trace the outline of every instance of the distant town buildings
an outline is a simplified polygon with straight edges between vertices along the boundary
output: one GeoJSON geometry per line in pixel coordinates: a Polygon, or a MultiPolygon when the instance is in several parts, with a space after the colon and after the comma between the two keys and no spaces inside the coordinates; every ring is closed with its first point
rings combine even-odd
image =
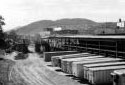
{"type": "Polygon", "coordinates": [[[45,28],[44,30],[48,32],[50,32],[51,36],[52,35],[58,34],[61,35],[68,34],[66,35],[70,34],[68,35],[73,34],[79,34],[79,31],[78,30],[74,30],[73,28],[73,30],[69,29],[63,29],[60,27],[53,27],[51,28],[45,28]]]}
{"type": "Polygon", "coordinates": [[[117,27],[121,28],[125,27],[125,21],[122,21],[120,18],[119,21],[117,23],[117,27]]]}

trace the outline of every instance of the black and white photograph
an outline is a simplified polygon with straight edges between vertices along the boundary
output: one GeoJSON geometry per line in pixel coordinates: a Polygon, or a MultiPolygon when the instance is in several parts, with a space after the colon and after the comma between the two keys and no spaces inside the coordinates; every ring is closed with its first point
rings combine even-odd
{"type": "Polygon", "coordinates": [[[0,3],[0,85],[125,85],[125,0],[1,0],[0,3]]]}

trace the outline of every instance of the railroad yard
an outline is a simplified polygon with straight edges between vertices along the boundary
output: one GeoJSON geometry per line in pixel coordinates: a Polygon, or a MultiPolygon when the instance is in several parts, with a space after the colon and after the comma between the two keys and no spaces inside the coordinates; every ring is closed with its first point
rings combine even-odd
{"type": "Polygon", "coordinates": [[[125,48],[124,49],[125,43],[125,37],[122,35],[106,35],[108,36],[102,35],[67,35],[63,36],[59,35],[53,36],[49,36],[45,38],[43,38],[38,35],[33,37],[33,36],[18,35],[13,33],[9,33],[11,34],[2,34],[5,36],[0,39],[1,43],[0,52],[0,85],[125,85],[125,48]]]}
{"type": "Polygon", "coordinates": [[[43,60],[44,59],[40,57],[42,56],[36,53],[32,50],[35,53],[30,53],[28,54],[28,58],[24,60],[15,60],[14,58],[17,54],[17,52],[14,52],[6,56],[6,60],[7,59],[11,60],[15,62],[11,68],[11,70],[8,76],[9,77],[9,81],[3,82],[7,84],[5,85],[87,85],[89,84],[84,84],[77,81],[80,81],[76,79],[76,80],[72,77],[68,77],[68,74],[62,73],[64,72],[60,72],[54,71],[59,68],[55,68],[51,66],[51,62],[48,62],[48,63],[43,60]]]}
{"type": "MultiPolygon", "coordinates": [[[[36,53],[34,45],[29,45],[28,50],[29,48],[30,53],[24,55],[26,56],[25,59],[17,59],[14,57],[19,57],[19,52],[16,51],[6,55],[4,58],[9,64],[8,63],[9,70],[3,74],[3,77],[0,77],[1,79],[1,85],[92,85],[90,84],[99,85],[113,85],[113,80],[110,73],[114,71],[113,70],[125,69],[125,63],[123,59],[117,58],[106,57],[101,55],[92,54],[85,52],[80,53],[76,51],[59,51],[49,52],[45,52],[41,54],[36,53]],[[106,69],[107,69],[107,73],[104,73],[105,71],[102,73],[101,72],[93,75],[99,75],[95,77],[91,75],[91,76],[87,76],[91,74],[89,74],[83,70],[83,65],[87,67],[85,68],[91,68],[91,70],[94,66],[97,69],[102,69],[102,71],[106,69]],[[108,72],[108,69],[110,69],[110,72],[108,72]],[[94,80],[92,79],[95,78],[94,80]],[[60,61],[61,59],[61,63],[60,61]]],[[[3,71],[7,71],[5,69],[6,66],[5,66],[1,64],[1,69],[3,69],[3,71]]],[[[1,63],[3,60],[0,61],[1,63]]]]}
{"type": "Polygon", "coordinates": [[[123,0],[60,0],[62,1],[56,0],[10,0],[12,1],[6,0],[1,0],[0,11],[2,15],[0,15],[0,85],[125,85],[125,19],[124,15],[125,1],[123,0]]]}

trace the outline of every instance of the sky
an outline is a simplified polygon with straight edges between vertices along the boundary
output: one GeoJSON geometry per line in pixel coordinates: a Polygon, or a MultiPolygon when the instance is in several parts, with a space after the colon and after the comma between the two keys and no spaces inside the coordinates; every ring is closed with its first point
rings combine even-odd
{"type": "Polygon", "coordinates": [[[8,30],[12,29],[16,27],[23,26],[29,24],[29,23],[41,20],[55,20],[65,18],[85,18],[90,19],[97,22],[108,22],[112,21],[114,22],[118,21],[119,18],[123,18],[121,19],[125,20],[125,0],[1,0],[0,3],[0,15],[2,15],[5,19],[5,21],[6,25],[2,27],[5,31],[8,30]]]}

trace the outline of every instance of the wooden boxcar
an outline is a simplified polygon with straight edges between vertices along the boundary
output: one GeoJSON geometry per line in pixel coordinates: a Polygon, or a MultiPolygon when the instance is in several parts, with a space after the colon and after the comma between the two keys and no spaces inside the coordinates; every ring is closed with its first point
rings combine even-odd
{"type": "MultiPolygon", "coordinates": [[[[77,58],[66,59],[62,59],[61,62],[62,67],[61,65],[61,67],[64,72],[68,72],[69,74],[68,69],[73,68],[72,67],[72,66],[69,68],[67,67],[69,67],[67,63],[70,62],[70,63],[80,61],[84,61],[86,59],[97,58],[101,58],[105,56],[96,56],[92,55],[94,56],[89,56],[77,58]]],[[[72,71],[71,72],[72,74],[72,71]]]]}
{"type": "Polygon", "coordinates": [[[125,65],[125,62],[123,61],[119,62],[121,61],[118,61],[114,62],[108,62],[104,63],[106,62],[102,63],[90,64],[83,65],[84,73],[84,78],[87,79],[88,75],[88,69],[90,68],[99,67],[103,67],[112,66],[116,66],[125,65]]]}
{"type": "Polygon", "coordinates": [[[112,78],[110,74],[115,70],[125,69],[125,65],[121,65],[119,66],[115,66],[101,67],[89,68],[88,72],[89,70],[89,82],[93,84],[108,84],[112,83],[112,78]]]}
{"type": "Polygon", "coordinates": [[[54,56],[65,55],[70,54],[79,53],[76,51],[57,51],[53,52],[45,52],[43,53],[44,61],[49,62],[51,61],[51,57],[54,56]]]}
{"type": "Polygon", "coordinates": [[[123,61],[123,59],[116,58],[118,59],[114,58],[97,58],[99,59],[94,59],[83,61],[77,62],[73,62],[72,65],[72,71],[74,76],[82,78],[84,77],[84,72],[83,65],[88,64],[95,63],[99,63],[110,62],[123,61]]]}

